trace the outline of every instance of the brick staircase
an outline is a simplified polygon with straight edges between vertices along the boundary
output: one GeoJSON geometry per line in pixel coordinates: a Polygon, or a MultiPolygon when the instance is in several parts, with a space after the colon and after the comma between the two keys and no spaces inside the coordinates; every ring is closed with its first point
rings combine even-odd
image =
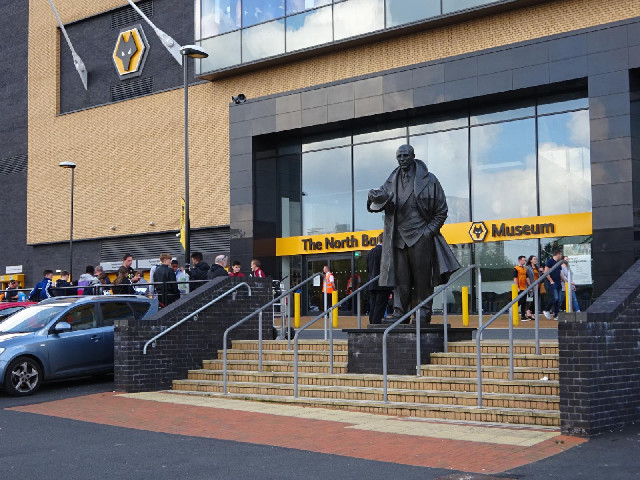
{"type": "MultiPolygon", "coordinates": [[[[475,342],[458,342],[449,344],[449,353],[431,354],[431,365],[422,365],[422,376],[390,375],[388,379],[388,403],[383,403],[383,375],[365,374],[347,374],[347,341],[334,341],[334,374],[329,374],[329,343],[320,339],[299,342],[299,398],[293,398],[293,352],[287,350],[287,341],[264,341],[263,346],[263,372],[258,371],[257,341],[234,341],[228,352],[228,397],[248,400],[269,401],[404,416],[548,426],[559,426],[558,343],[541,343],[541,355],[536,355],[533,342],[516,342],[514,353],[514,381],[509,381],[508,342],[484,341],[482,345],[483,408],[477,406],[477,378],[475,342]]],[[[222,354],[220,349],[217,360],[204,360],[203,369],[189,371],[188,379],[173,381],[174,392],[218,396],[223,395],[222,354]]]]}

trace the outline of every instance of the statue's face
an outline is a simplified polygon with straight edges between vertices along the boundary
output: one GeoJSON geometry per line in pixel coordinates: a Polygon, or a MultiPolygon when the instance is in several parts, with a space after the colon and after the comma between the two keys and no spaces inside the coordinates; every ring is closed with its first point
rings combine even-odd
{"type": "Polygon", "coordinates": [[[401,169],[405,170],[405,171],[409,169],[413,163],[415,156],[414,150],[411,146],[407,145],[403,145],[398,148],[396,153],[396,157],[399,165],[401,169]]]}

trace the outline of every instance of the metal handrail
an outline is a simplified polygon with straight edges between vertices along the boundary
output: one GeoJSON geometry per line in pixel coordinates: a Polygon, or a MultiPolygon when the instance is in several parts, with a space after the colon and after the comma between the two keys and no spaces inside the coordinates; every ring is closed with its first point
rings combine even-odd
{"type": "Polygon", "coordinates": [[[262,372],[262,346],[263,342],[262,337],[262,312],[271,306],[276,302],[287,296],[316,277],[322,275],[321,273],[316,273],[300,283],[289,289],[263,306],[229,327],[225,331],[223,337],[223,393],[227,395],[227,340],[229,332],[245,322],[257,314],[259,315],[258,351],[259,359],[259,371],[262,372]]]}
{"type": "Polygon", "coordinates": [[[248,283],[244,282],[240,283],[200,308],[185,317],[170,327],[161,332],[145,343],[143,350],[143,354],[146,355],[148,345],[153,344],[154,348],[156,340],[163,336],[183,323],[193,317],[198,315],[201,312],[228,295],[232,293],[234,294],[234,300],[235,298],[235,291],[244,286],[248,289],[248,295],[251,296],[251,288],[248,283]]]}
{"type": "MultiPolygon", "coordinates": [[[[502,314],[509,310],[509,380],[513,380],[514,374],[513,341],[513,312],[510,308],[533,289],[534,293],[535,338],[536,346],[536,355],[540,355],[539,336],[539,305],[538,288],[535,288],[547,278],[552,272],[567,262],[559,260],[555,265],[546,272],[513,299],[503,308],[484,324],[479,327],[476,336],[477,376],[478,406],[482,408],[482,361],[481,342],[482,334],[486,328],[502,314]]],[[[571,278],[571,270],[567,263],[569,278],[571,278]]]]}
{"type": "MultiPolygon", "coordinates": [[[[294,397],[298,397],[298,342],[299,334],[317,321],[326,316],[355,295],[359,297],[360,291],[378,279],[380,275],[377,275],[364,284],[331,307],[321,313],[296,331],[294,338],[294,397]]],[[[330,351],[330,374],[333,374],[333,322],[330,321],[329,333],[330,351]]]]}
{"type": "MultiPolygon", "coordinates": [[[[416,362],[417,376],[421,376],[421,356],[420,333],[420,309],[441,292],[445,292],[456,281],[466,273],[473,269],[477,270],[479,282],[477,288],[478,304],[479,322],[481,325],[482,319],[482,308],[481,295],[482,297],[480,266],[473,264],[456,273],[447,283],[436,288],[432,294],[384,330],[383,339],[383,399],[384,403],[388,403],[387,395],[388,389],[387,340],[389,332],[395,328],[408,318],[415,312],[416,336],[416,362]]],[[[445,346],[448,339],[446,317],[446,310],[445,313],[444,328],[445,342],[445,346]]]]}

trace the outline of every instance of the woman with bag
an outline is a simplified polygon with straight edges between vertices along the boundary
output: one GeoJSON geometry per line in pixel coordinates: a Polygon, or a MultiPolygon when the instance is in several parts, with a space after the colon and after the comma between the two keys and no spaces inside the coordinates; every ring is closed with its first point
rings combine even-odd
{"type": "MultiPolygon", "coordinates": [[[[530,285],[539,279],[540,273],[537,264],[537,258],[535,255],[531,255],[528,259],[526,264],[527,276],[530,285]]],[[[528,321],[535,318],[532,312],[535,307],[534,292],[535,288],[528,292],[527,299],[527,307],[524,321],[528,321]]],[[[536,287],[539,295],[546,293],[546,290],[543,282],[536,287]]]]}

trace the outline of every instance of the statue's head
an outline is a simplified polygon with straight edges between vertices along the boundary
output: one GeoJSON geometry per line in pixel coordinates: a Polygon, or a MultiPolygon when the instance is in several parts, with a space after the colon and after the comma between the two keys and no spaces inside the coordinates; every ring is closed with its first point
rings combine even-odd
{"type": "Polygon", "coordinates": [[[396,152],[396,158],[401,169],[408,170],[413,165],[413,161],[415,158],[414,148],[410,145],[401,145],[396,152]]]}

